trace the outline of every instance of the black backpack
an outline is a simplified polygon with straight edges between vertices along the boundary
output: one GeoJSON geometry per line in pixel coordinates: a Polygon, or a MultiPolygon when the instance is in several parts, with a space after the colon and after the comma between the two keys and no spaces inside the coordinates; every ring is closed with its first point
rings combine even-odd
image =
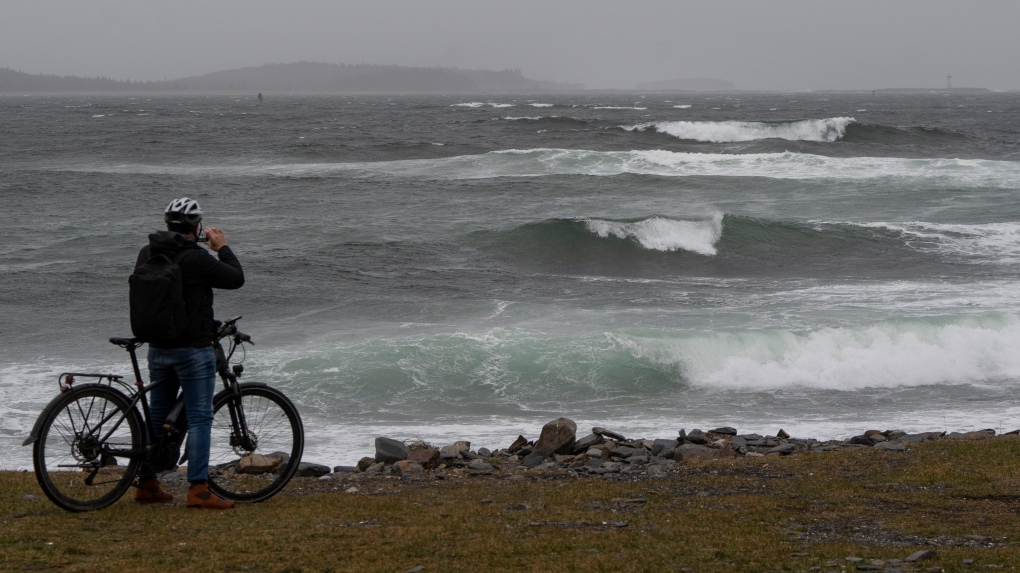
{"type": "Polygon", "coordinates": [[[164,254],[157,254],[136,268],[129,278],[129,295],[131,327],[134,336],[146,342],[165,343],[171,342],[184,336],[188,330],[188,320],[183,297],[182,273],[179,262],[187,250],[181,250],[172,259],[164,254]]]}

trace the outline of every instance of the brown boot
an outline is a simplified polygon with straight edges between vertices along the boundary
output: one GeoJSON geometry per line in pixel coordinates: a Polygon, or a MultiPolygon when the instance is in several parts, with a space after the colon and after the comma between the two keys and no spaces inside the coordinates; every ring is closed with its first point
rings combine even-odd
{"type": "Polygon", "coordinates": [[[234,502],[220,498],[210,491],[207,484],[203,483],[191,484],[188,491],[187,502],[187,508],[222,509],[230,509],[234,506],[234,502]]]}
{"type": "Polygon", "coordinates": [[[153,477],[140,481],[136,486],[134,500],[138,503],[169,503],[173,498],[172,494],[161,489],[158,479],[153,477]]]}

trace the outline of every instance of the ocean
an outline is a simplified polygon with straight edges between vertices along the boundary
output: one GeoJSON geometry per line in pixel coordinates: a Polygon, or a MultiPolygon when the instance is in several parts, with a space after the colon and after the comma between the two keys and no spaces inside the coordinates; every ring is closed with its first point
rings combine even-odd
{"type": "Polygon", "coordinates": [[[162,227],[162,209],[175,196],[199,200],[207,225],[223,227],[247,274],[244,289],[216,292],[217,316],[245,316],[239,325],[257,343],[247,351],[243,380],[263,380],[287,392],[302,413],[307,436],[306,459],[331,465],[374,454],[373,438],[421,439],[439,445],[465,438],[475,447],[504,448],[520,434],[534,439],[545,422],[563,415],[577,421],[580,433],[597,424],[631,437],[673,437],[681,429],[735,426],[739,431],[841,440],[870,429],[1010,431],[1020,426],[1020,94],[882,94],[860,93],[603,93],[491,96],[269,95],[260,106],[253,96],[0,96],[0,319],[0,470],[31,467],[31,450],[20,446],[39,412],[57,391],[56,375],[66,370],[130,374],[126,353],[106,340],[129,335],[127,277],[147,234],[162,227]]]}

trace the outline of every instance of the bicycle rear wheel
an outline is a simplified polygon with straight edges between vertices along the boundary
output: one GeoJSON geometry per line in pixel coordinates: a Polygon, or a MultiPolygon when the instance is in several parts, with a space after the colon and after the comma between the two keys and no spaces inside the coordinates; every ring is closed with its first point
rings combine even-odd
{"type": "Polygon", "coordinates": [[[58,396],[44,409],[41,430],[33,449],[33,461],[37,479],[46,496],[62,509],[77,512],[99,509],[116,502],[132,485],[139,463],[138,459],[119,458],[111,450],[140,452],[143,447],[142,423],[136,410],[130,407],[130,402],[121,392],[103,385],[91,384],[77,387],[58,396]]]}
{"type": "Polygon", "coordinates": [[[264,385],[247,383],[240,385],[240,406],[247,435],[232,421],[231,408],[234,398],[229,392],[219,393],[214,402],[208,484],[213,493],[229,500],[255,502],[267,499],[281,490],[289,481],[297,470],[302,455],[304,442],[303,429],[299,414],[289,399],[279,391],[264,385]]]}

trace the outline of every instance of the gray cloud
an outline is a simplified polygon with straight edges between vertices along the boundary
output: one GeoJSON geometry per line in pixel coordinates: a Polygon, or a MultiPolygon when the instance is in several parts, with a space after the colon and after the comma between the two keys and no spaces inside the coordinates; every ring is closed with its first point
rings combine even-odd
{"type": "Polygon", "coordinates": [[[712,77],[729,80],[746,89],[865,89],[885,87],[940,87],[951,72],[956,86],[1020,90],[1020,69],[1015,60],[1020,51],[1020,35],[1013,29],[1020,18],[1020,1],[987,0],[977,3],[937,0],[864,0],[839,2],[811,0],[727,1],[638,0],[627,2],[584,0],[489,2],[459,0],[354,2],[319,0],[181,0],[159,3],[130,0],[0,0],[0,65],[28,72],[83,75],[139,80],[173,78],[250,65],[305,60],[338,63],[372,63],[497,69],[518,67],[529,77],[584,83],[590,87],[630,88],[637,83],[685,77],[712,77]]]}

